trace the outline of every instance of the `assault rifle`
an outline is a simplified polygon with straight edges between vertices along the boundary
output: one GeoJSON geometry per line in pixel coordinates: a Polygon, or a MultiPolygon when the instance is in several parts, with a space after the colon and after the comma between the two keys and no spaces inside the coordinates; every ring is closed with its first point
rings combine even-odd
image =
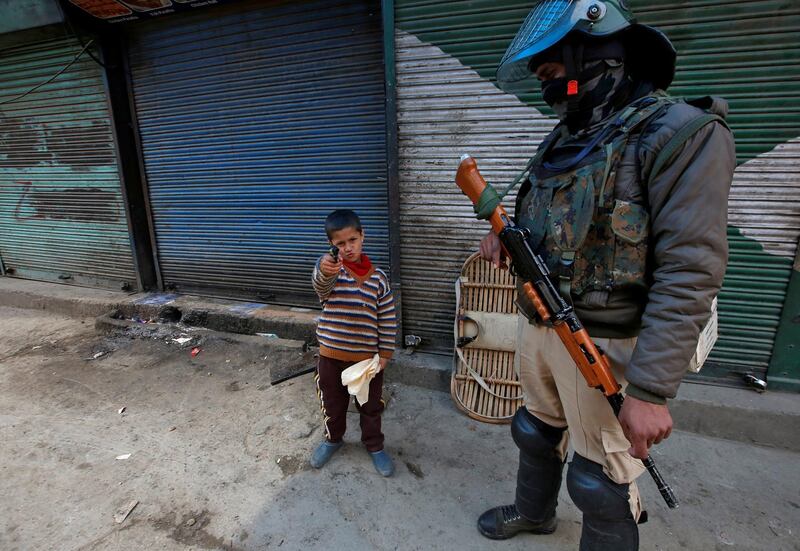
{"type": "MultiPolygon", "coordinates": [[[[613,376],[608,359],[602,351],[598,349],[577,317],[572,306],[562,297],[549,277],[550,273],[542,258],[533,252],[528,243],[528,231],[515,225],[499,202],[499,198],[478,171],[476,162],[468,155],[463,155],[456,176],[456,183],[465,195],[477,206],[495,198],[496,205],[488,218],[494,232],[499,238],[503,248],[510,259],[516,276],[523,281],[523,288],[543,322],[550,322],[589,386],[602,391],[618,418],[624,399],[620,386],[613,376]]],[[[655,482],[669,508],[678,508],[678,503],[673,491],[663,478],[652,458],[648,456],[643,463],[655,482]]]]}

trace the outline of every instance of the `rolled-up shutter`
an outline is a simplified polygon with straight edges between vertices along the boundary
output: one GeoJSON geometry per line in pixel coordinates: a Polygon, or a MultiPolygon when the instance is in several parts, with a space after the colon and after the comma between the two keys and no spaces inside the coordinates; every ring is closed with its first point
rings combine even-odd
{"type": "Polygon", "coordinates": [[[319,2],[280,3],[244,2],[187,16],[178,15],[134,28],[130,62],[161,272],[166,286],[292,303],[316,301],[309,280],[314,259],[325,250],[324,217],[335,208],[353,208],[361,217],[366,229],[366,250],[377,264],[388,269],[388,224],[383,67],[381,17],[377,1],[319,2]]]}
{"type": "Polygon", "coordinates": [[[120,289],[134,289],[137,284],[106,92],[101,68],[85,53],[75,60],[84,47],[73,37],[64,37],[64,29],[59,26],[56,38],[26,42],[29,33],[21,33],[18,47],[0,50],[0,260],[7,274],[19,277],[120,289]]]}

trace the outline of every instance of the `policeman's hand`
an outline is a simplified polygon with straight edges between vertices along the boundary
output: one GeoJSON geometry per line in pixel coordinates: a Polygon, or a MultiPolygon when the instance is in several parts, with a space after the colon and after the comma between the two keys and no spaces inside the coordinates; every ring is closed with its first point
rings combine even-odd
{"type": "Polygon", "coordinates": [[[632,445],[628,452],[634,457],[644,460],[648,455],[648,450],[653,444],[657,444],[668,437],[671,433],[673,422],[667,406],[644,401],[629,396],[626,397],[619,415],[619,420],[625,435],[632,445]]]}
{"type": "Polygon", "coordinates": [[[505,256],[498,236],[493,232],[489,232],[482,240],[480,244],[480,253],[482,258],[491,262],[496,267],[506,269],[505,256]]]}
{"type": "Polygon", "coordinates": [[[336,262],[330,254],[325,254],[322,258],[320,262],[320,270],[324,275],[329,276],[337,275],[342,266],[342,259],[340,258],[336,262]]]}

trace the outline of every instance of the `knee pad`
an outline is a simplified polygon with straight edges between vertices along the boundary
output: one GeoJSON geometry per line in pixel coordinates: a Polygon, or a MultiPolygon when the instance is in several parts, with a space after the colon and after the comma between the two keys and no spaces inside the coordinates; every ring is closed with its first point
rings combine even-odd
{"type": "Polygon", "coordinates": [[[525,407],[521,407],[514,416],[511,427],[513,439],[520,450],[520,455],[515,503],[520,514],[528,520],[539,523],[551,522],[554,517],[557,506],[557,498],[561,483],[564,463],[558,450],[558,446],[564,436],[564,430],[548,425],[530,413],[525,407]]]}
{"type": "Polygon", "coordinates": [[[523,406],[518,409],[512,420],[511,429],[513,439],[518,448],[524,453],[531,456],[551,456],[563,437],[564,429],[551,426],[543,422],[532,414],[523,406]]]}
{"type": "Polygon", "coordinates": [[[639,539],[638,528],[629,505],[629,484],[617,484],[605,475],[600,465],[575,454],[567,475],[567,483],[570,496],[575,504],[583,512],[583,523],[579,551],[639,551],[639,539]]]}
{"type": "Polygon", "coordinates": [[[634,521],[629,502],[629,484],[618,484],[611,480],[603,471],[602,466],[575,453],[568,469],[567,482],[569,494],[573,502],[583,513],[585,517],[602,520],[613,521],[634,521]]]}

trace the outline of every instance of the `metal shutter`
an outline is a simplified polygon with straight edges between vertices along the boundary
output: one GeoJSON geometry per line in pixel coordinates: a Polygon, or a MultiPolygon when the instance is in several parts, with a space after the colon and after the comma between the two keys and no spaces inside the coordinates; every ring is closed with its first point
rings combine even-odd
{"type": "Polygon", "coordinates": [[[728,100],[730,105],[728,120],[736,136],[738,164],[729,201],[729,265],[719,301],[720,337],[701,376],[733,381],[737,373],[752,372],[763,378],[770,360],[800,234],[800,114],[796,107],[800,99],[800,53],[796,39],[800,26],[800,6],[788,0],[749,0],[734,2],[701,1],[685,3],[638,0],[630,3],[642,22],[659,26],[673,41],[679,53],[678,72],[670,93],[679,96],[719,95],[728,100]]]}
{"type": "Polygon", "coordinates": [[[86,53],[50,82],[19,99],[15,99],[52,77],[72,62],[83,46],[75,39],[62,37],[35,42],[0,51],[0,258],[8,275],[119,289],[136,287],[136,279],[105,86],[101,69],[86,53]]]}
{"type": "MultiPolygon", "coordinates": [[[[433,351],[452,351],[455,298],[454,283],[464,262],[477,248],[481,238],[489,231],[489,225],[476,221],[471,202],[455,186],[454,177],[461,153],[468,153],[475,158],[486,180],[501,187],[512,181],[536,150],[536,146],[553,127],[555,122],[527,107],[515,97],[504,94],[471,69],[465,67],[435,46],[423,43],[413,35],[397,31],[398,124],[400,167],[400,191],[401,277],[403,284],[403,333],[422,337],[424,350],[433,351]]],[[[513,193],[504,204],[513,211],[513,193]]]]}
{"type": "Polygon", "coordinates": [[[160,265],[165,284],[181,289],[244,296],[292,304],[318,302],[309,284],[313,263],[327,248],[323,225],[325,216],[334,208],[352,208],[360,214],[366,230],[365,249],[377,264],[388,270],[388,209],[387,205],[384,86],[381,17],[377,2],[241,3],[195,15],[171,17],[135,28],[129,57],[160,265]]]}
{"type": "MultiPolygon", "coordinates": [[[[676,95],[717,94],[731,101],[729,120],[736,135],[739,163],[730,200],[729,218],[730,264],[720,301],[720,339],[703,376],[728,377],[728,373],[749,370],[762,375],[769,361],[800,233],[800,114],[797,110],[800,54],[795,38],[800,30],[800,7],[788,0],[667,2],[640,0],[630,2],[640,21],[660,27],[672,38],[679,52],[679,71],[671,92],[676,95]]],[[[512,99],[488,88],[502,53],[529,10],[531,2],[482,0],[446,2],[403,0],[397,2],[399,126],[401,153],[401,203],[404,207],[403,243],[427,235],[444,237],[430,240],[428,247],[444,251],[435,266],[410,246],[403,248],[404,327],[433,343],[450,343],[454,299],[450,287],[458,272],[456,265],[473,250],[481,233],[451,181],[460,152],[473,148],[492,182],[506,183],[534,150],[547,124],[534,114],[537,107],[546,111],[537,92],[519,97],[526,103],[515,106],[512,99]],[[442,133],[441,148],[428,148],[426,132],[442,133]],[[417,278],[416,269],[428,266],[426,276],[417,278]],[[416,204],[425,197],[427,205],[423,210],[416,204]]]]}
{"type": "MultiPolygon", "coordinates": [[[[468,153],[475,157],[486,180],[500,187],[510,183],[534,153],[537,145],[552,128],[556,121],[527,106],[515,97],[502,92],[471,66],[465,66],[463,58],[471,53],[481,56],[485,47],[498,49],[505,40],[496,38],[498,18],[509,11],[494,2],[436,2],[398,2],[396,44],[397,56],[401,234],[401,275],[403,286],[403,333],[422,336],[422,349],[435,352],[452,352],[453,322],[455,306],[454,283],[466,258],[477,249],[479,241],[489,230],[488,224],[477,222],[469,200],[455,187],[454,178],[461,153],[468,153]],[[434,43],[424,42],[406,30],[423,30],[424,39],[434,38],[434,43]],[[442,49],[446,46],[456,48],[460,57],[442,49]]],[[[509,39],[526,14],[525,8],[509,15],[505,31],[509,39]]],[[[513,206],[513,195],[505,201],[507,208],[513,206]]]]}

